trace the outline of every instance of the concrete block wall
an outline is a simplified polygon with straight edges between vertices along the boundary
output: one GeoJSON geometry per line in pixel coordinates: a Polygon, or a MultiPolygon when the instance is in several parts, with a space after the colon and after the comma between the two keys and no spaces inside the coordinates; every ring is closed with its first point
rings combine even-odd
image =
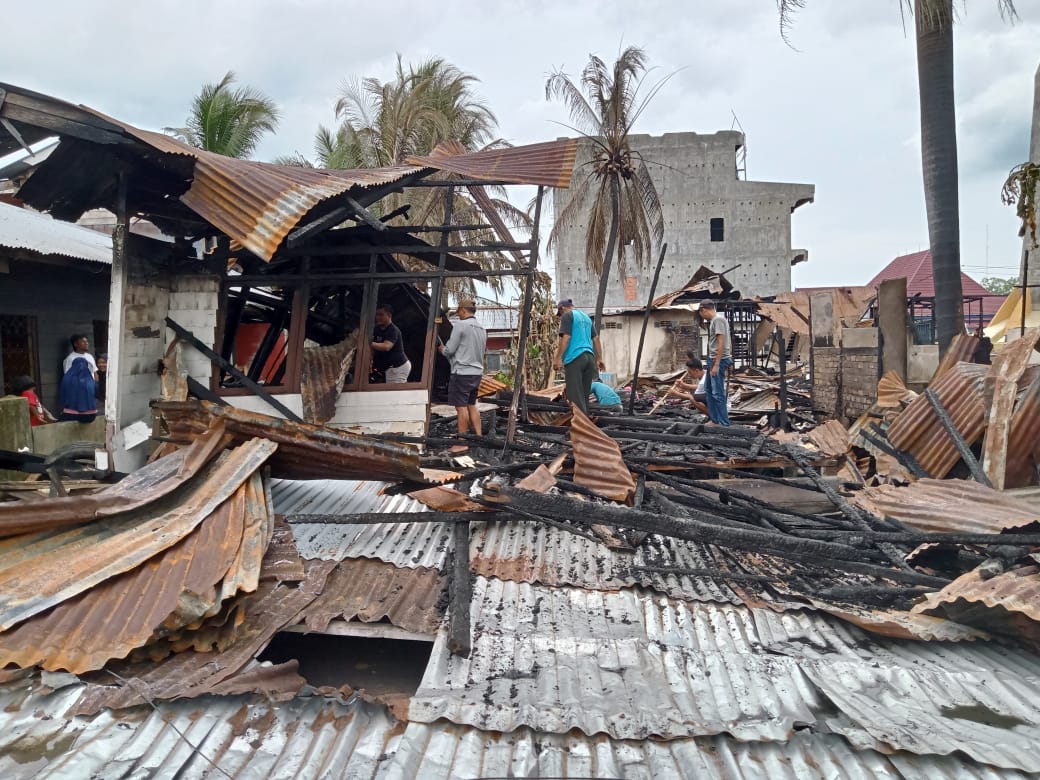
{"type": "MultiPolygon", "coordinates": [[[[814,408],[832,417],[849,421],[857,419],[875,403],[879,376],[880,354],[877,346],[869,347],[839,345],[834,347],[813,347],[811,351],[812,371],[812,399],[814,408]]],[[[870,341],[869,335],[862,335],[861,339],[870,341]]]]}
{"type": "Polygon", "coordinates": [[[154,285],[131,284],[127,286],[124,298],[124,331],[121,373],[121,399],[119,429],[150,416],[149,402],[161,394],[156,362],[163,357],[166,346],[164,336],[166,328],[163,321],[168,309],[170,294],[168,289],[154,285]]]}
{"type": "MultiPolygon", "coordinates": [[[[219,279],[211,276],[178,276],[173,278],[169,297],[169,317],[194,334],[200,341],[211,347],[215,344],[219,298],[219,279]]],[[[192,346],[182,343],[178,347],[178,369],[184,371],[204,385],[209,386],[213,371],[211,361],[192,346]]],[[[166,333],[166,344],[170,342],[175,334],[167,328],[166,333]]]]}
{"type": "Polygon", "coordinates": [[[841,366],[841,347],[813,347],[811,351],[812,379],[812,401],[815,409],[836,418],[840,416],[841,392],[840,372],[841,366]]]}
{"type": "MultiPolygon", "coordinates": [[[[662,202],[667,253],[658,285],[658,294],[682,288],[702,264],[720,272],[739,266],[726,275],[745,296],[778,294],[791,288],[791,262],[797,252],[791,246],[792,209],[814,197],[814,185],[744,181],[737,178],[736,153],[745,140],[740,132],[722,131],[713,134],[673,133],[657,136],[639,135],[631,137],[632,147],[644,157],[662,202]],[[723,218],[723,241],[711,241],[711,219],[723,218]]],[[[581,214],[563,229],[556,253],[556,285],[564,297],[572,297],[580,308],[594,309],[596,285],[590,285],[584,254],[587,214],[581,214]]],[[[605,303],[607,309],[645,305],[657,257],[644,269],[631,264],[624,272],[614,268],[605,303]]],[[[567,203],[573,189],[554,191],[554,210],[558,215],[567,203]]],[[[579,148],[579,162],[591,158],[588,145],[579,148]]],[[[576,177],[585,169],[578,165],[576,177]]]]}

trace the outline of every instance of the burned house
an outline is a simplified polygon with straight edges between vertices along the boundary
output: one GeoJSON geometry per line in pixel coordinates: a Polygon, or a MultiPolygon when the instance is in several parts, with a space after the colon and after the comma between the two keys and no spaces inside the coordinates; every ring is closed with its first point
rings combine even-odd
{"type": "Polygon", "coordinates": [[[89,209],[106,208],[117,215],[111,274],[109,324],[110,362],[106,411],[111,449],[124,468],[142,463],[143,453],[129,454],[142,440],[151,400],[160,395],[160,374],[167,372],[173,391],[292,419],[368,431],[422,433],[427,423],[431,391],[448,369],[437,356],[435,340],[449,329],[441,307],[443,281],[453,276],[478,277],[484,273],[472,258],[494,251],[530,252],[530,261],[496,273],[524,277],[537,265],[537,222],[530,242],[516,242],[493,214],[482,224],[398,225],[391,220],[407,213],[409,195],[437,189],[450,216],[453,193],[462,192],[479,204],[488,201],[482,188],[487,183],[562,186],[569,180],[576,143],[567,141],[467,154],[449,146],[397,167],[356,171],[318,170],[231,159],[187,146],[163,134],[143,130],[83,107],[5,84],[0,153],[56,135],[62,141],[17,191],[20,200],[59,219],[74,220],[89,209]],[[406,384],[389,386],[371,373],[371,330],[377,303],[391,303],[413,368],[406,384]],[[143,217],[173,238],[159,250],[139,251],[127,228],[130,218],[143,217]]]}

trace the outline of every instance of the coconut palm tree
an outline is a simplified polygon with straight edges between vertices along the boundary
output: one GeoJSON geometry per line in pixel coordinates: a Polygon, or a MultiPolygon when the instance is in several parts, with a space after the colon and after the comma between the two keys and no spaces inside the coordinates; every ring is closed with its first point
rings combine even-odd
{"type": "MultiPolygon", "coordinates": [[[[960,261],[957,147],[955,111],[952,26],[955,16],[952,0],[901,0],[914,16],[921,125],[921,144],[926,208],[935,287],[936,330],[941,353],[945,352],[955,336],[964,332],[960,261]]],[[[793,13],[806,6],[806,0],[777,0],[782,35],[786,39],[793,13]]],[[[1013,20],[1017,15],[1013,0],[997,0],[998,9],[1002,16],[1013,20]]]]}
{"type": "Polygon", "coordinates": [[[640,91],[647,74],[645,53],[638,47],[627,47],[610,68],[599,56],[591,55],[578,84],[562,71],[555,71],[546,82],[546,100],[558,99],[567,106],[574,127],[592,148],[592,159],[584,164],[573,182],[570,199],[557,216],[549,238],[550,249],[556,247],[562,234],[578,216],[588,211],[585,254],[587,266],[599,279],[595,316],[596,329],[600,330],[603,307],[614,255],[623,274],[628,251],[640,266],[649,262],[654,247],[663,239],[663,216],[659,197],[644,160],[630,147],[629,138],[634,123],[667,79],[661,80],[641,96],[640,91]]]}
{"type": "Polygon", "coordinates": [[[235,81],[234,73],[229,71],[217,84],[205,84],[194,100],[185,128],[164,128],[166,132],[195,147],[234,158],[248,158],[264,135],[275,130],[281,115],[275,103],[261,92],[251,87],[232,88],[235,81]]]}

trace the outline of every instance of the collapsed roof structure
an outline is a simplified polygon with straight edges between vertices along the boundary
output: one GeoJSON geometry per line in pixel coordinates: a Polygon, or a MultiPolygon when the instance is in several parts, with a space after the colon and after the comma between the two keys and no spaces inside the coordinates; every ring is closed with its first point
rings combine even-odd
{"type": "MultiPolygon", "coordinates": [[[[448,461],[401,444],[441,445],[437,430],[356,435],[322,424],[349,371],[351,308],[362,333],[378,295],[354,307],[349,286],[429,282],[424,351],[433,345],[437,281],[463,272],[467,245],[426,244],[380,223],[367,199],[435,166],[471,179],[445,179],[445,187],[478,187],[488,179],[545,182],[566,165],[567,145],[504,151],[491,158],[442,153],[392,173],[298,171],[213,158],[78,107],[14,89],[0,106],[9,144],[60,128],[80,154],[64,159],[76,186],[62,190],[57,169],[36,171],[24,196],[70,216],[83,206],[111,203],[125,220],[134,203],[186,239],[216,238],[213,253],[166,268],[167,313],[135,322],[121,308],[155,269],[127,262],[116,234],[116,269],[127,387],[157,353],[165,359],[166,400],[154,403],[158,444],[146,464],[111,486],[69,486],[69,496],[46,498],[20,484],[1,487],[0,534],[0,771],[6,777],[87,775],[213,777],[613,776],[760,777],[1025,777],[1040,773],[1040,678],[1036,673],[1035,558],[1039,513],[1034,502],[968,481],[918,480],[910,490],[881,480],[875,455],[868,485],[837,422],[797,435],[712,426],[674,411],[662,419],[603,414],[594,419],[534,394],[500,399],[483,436],[469,436],[476,461],[448,461]],[[404,643],[424,644],[414,683],[394,686],[360,674],[383,654],[396,666],[404,643]],[[244,370],[224,348],[228,328],[256,324],[263,309],[270,319],[244,370]],[[320,634],[358,641],[337,656],[331,681],[306,664],[320,634]],[[278,382],[291,368],[274,316],[297,322],[299,386],[278,382]],[[401,270],[399,255],[436,258],[436,270],[401,270]],[[311,283],[349,290],[324,298],[334,310],[311,298],[311,283]],[[303,635],[294,652],[275,652],[287,635],[303,635]],[[224,318],[221,332],[209,308],[219,299],[224,318]]],[[[1006,424],[1040,386],[1025,368],[1036,337],[992,366],[994,458],[1009,454],[1006,424]]],[[[883,455],[943,428],[941,417],[889,378],[883,389],[900,413],[861,439],[883,455]]],[[[956,350],[941,371],[979,383],[956,350]]],[[[113,422],[137,419],[125,394],[113,422]]]]}

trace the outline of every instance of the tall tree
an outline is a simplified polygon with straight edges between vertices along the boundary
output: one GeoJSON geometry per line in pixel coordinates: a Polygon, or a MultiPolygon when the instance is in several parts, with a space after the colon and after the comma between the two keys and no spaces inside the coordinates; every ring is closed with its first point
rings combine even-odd
{"type": "MultiPolygon", "coordinates": [[[[439,145],[459,152],[506,146],[497,136],[497,119],[487,104],[474,91],[479,80],[437,56],[414,65],[405,65],[399,55],[394,76],[387,83],[372,77],[345,81],[334,110],[340,123],[334,131],[320,125],[315,137],[314,152],[318,166],[332,168],[370,168],[403,164],[410,155],[427,156],[439,145]]],[[[531,222],[526,213],[509,203],[500,187],[467,187],[456,190],[451,217],[452,225],[488,224],[490,210],[509,228],[524,228],[531,222]]],[[[421,188],[387,196],[376,208],[390,213],[407,202],[411,207],[407,220],[413,224],[441,224],[446,210],[446,191],[442,188],[421,188]]],[[[490,270],[511,266],[515,260],[499,252],[487,252],[475,259],[490,270]]],[[[469,297],[475,293],[473,280],[455,277],[446,281],[445,292],[469,297]]],[[[466,233],[466,244],[501,238],[492,231],[466,233]]],[[[312,165],[299,154],[275,162],[312,165]]],[[[500,277],[489,277],[489,286],[500,292],[500,277]]],[[[453,243],[460,237],[454,232],[448,239],[453,243]]],[[[406,219],[401,215],[393,220],[399,223],[406,219]]]]}
{"type": "Polygon", "coordinates": [[[557,216],[549,238],[550,249],[558,246],[560,237],[579,216],[588,212],[584,262],[599,279],[595,316],[596,329],[600,329],[605,298],[615,253],[619,269],[624,272],[627,251],[639,265],[646,265],[663,237],[664,229],[660,199],[644,160],[630,145],[629,138],[633,125],[668,77],[640,94],[647,73],[646,56],[642,49],[633,46],[625,49],[610,67],[596,55],[591,55],[577,84],[563,71],[555,71],[546,82],[546,98],[561,100],[567,107],[574,127],[592,147],[592,158],[575,177],[570,198],[557,216]]]}
{"type": "Polygon", "coordinates": [[[183,128],[166,127],[165,131],[194,147],[236,158],[248,158],[266,133],[274,132],[280,119],[280,113],[275,103],[261,92],[248,86],[234,88],[235,76],[230,70],[217,84],[205,84],[193,101],[191,111],[183,128]]]}
{"type": "MultiPolygon", "coordinates": [[[[953,0],[911,0],[901,0],[914,15],[920,111],[922,164],[929,237],[935,286],[936,329],[941,353],[945,352],[954,337],[964,332],[963,301],[960,272],[958,169],[953,58],[953,24],[955,16],[953,0]]],[[[786,38],[793,13],[806,5],[806,0],[777,0],[782,34],[786,38]]],[[[1017,15],[1013,0],[996,0],[1001,16],[1014,19],[1017,15]]]]}

